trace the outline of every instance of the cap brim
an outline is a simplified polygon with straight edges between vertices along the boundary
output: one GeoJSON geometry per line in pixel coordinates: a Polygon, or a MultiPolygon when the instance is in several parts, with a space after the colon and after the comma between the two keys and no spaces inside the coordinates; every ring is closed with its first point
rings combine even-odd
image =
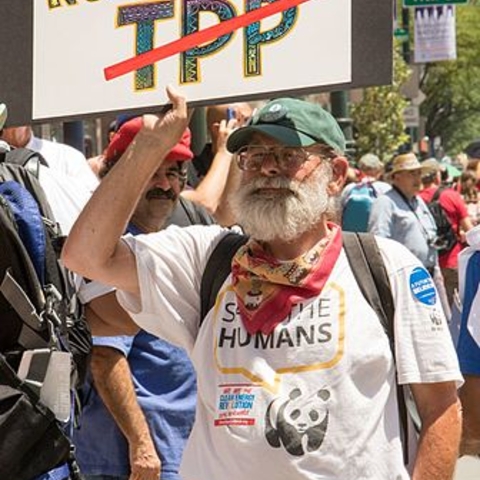
{"type": "Polygon", "coordinates": [[[250,143],[251,137],[256,133],[260,133],[266,135],[287,146],[298,147],[309,146],[317,142],[315,139],[298,131],[280,125],[268,124],[259,124],[261,125],[247,126],[234,131],[229,137],[227,141],[227,149],[231,152],[235,152],[244,146],[250,143]]]}

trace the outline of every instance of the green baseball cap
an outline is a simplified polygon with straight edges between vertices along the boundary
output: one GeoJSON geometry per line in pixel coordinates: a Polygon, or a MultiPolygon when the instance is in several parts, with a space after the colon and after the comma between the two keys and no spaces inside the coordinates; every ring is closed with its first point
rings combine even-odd
{"type": "Polygon", "coordinates": [[[0,130],[2,130],[6,122],[8,113],[7,107],[4,103],[0,103],[0,130]]]}
{"type": "Polygon", "coordinates": [[[232,132],[227,141],[227,147],[230,152],[238,151],[242,147],[248,144],[254,133],[263,133],[288,146],[297,147],[305,147],[317,143],[327,144],[339,153],[343,153],[345,149],[345,138],[343,133],[334,117],[319,105],[299,99],[289,98],[281,98],[270,101],[257,112],[253,116],[247,125],[232,132]]]}

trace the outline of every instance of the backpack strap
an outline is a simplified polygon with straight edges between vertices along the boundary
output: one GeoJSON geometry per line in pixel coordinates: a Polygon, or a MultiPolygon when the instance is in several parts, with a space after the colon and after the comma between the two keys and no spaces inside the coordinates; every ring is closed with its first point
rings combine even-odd
{"type": "Polygon", "coordinates": [[[343,245],[348,259],[355,277],[364,296],[377,314],[386,333],[393,353],[395,352],[394,333],[394,305],[389,280],[384,263],[373,235],[365,233],[343,232],[343,245]]]}
{"type": "Polygon", "coordinates": [[[378,197],[378,193],[376,189],[373,181],[367,181],[369,188],[372,193],[373,197],[376,198],[378,197]]]}
{"type": "Polygon", "coordinates": [[[439,198],[441,194],[445,189],[444,187],[438,187],[433,196],[432,197],[431,202],[435,202],[435,201],[439,200],[439,198]]]}
{"type": "Polygon", "coordinates": [[[38,204],[43,217],[54,220],[54,216],[44,191],[38,179],[22,166],[10,163],[2,163],[0,160],[0,181],[3,182],[12,180],[24,186],[34,197],[38,204]]]}
{"type": "Polygon", "coordinates": [[[38,394],[34,392],[31,388],[24,384],[10,365],[1,352],[0,354],[0,376],[2,379],[2,384],[10,386],[14,388],[23,390],[25,386],[25,393],[36,402],[39,398],[38,399],[38,394]]]}
{"type": "Polygon", "coordinates": [[[45,253],[46,243],[45,227],[42,218],[38,204],[28,190],[18,183],[14,181],[8,181],[0,183],[0,195],[6,202],[14,217],[18,228],[18,232],[21,239],[26,248],[41,284],[45,285],[45,267],[46,257],[45,253]]]}
{"type": "Polygon", "coordinates": [[[183,209],[190,223],[190,225],[194,225],[198,223],[197,220],[197,213],[194,208],[193,202],[186,201],[182,196],[179,196],[179,203],[180,205],[183,209]]]}
{"type": "Polygon", "coordinates": [[[238,249],[247,242],[248,236],[233,232],[229,232],[221,239],[212,252],[208,260],[202,277],[200,293],[201,301],[201,307],[200,326],[211,308],[214,306],[218,292],[231,271],[231,263],[234,256],[238,249]]]}
{"type": "Polygon", "coordinates": [[[14,148],[7,152],[6,152],[2,159],[3,162],[8,163],[14,164],[23,167],[38,179],[39,176],[40,166],[41,165],[48,167],[49,166],[46,160],[41,153],[32,150],[27,148],[14,148]]]}
{"type": "Polygon", "coordinates": [[[440,197],[443,192],[448,188],[444,186],[439,186],[432,197],[431,201],[427,203],[432,203],[437,202],[439,207],[443,212],[445,219],[449,223],[452,228],[452,230],[455,234],[458,242],[459,238],[460,224],[457,225],[457,230],[453,229],[453,225],[452,225],[447,213],[443,207],[440,202],[440,197]]]}
{"type": "MultiPolygon", "coordinates": [[[[374,236],[366,233],[342,232],[344,249],[356,281],[365,298],[376,313],[388,338],[394,361],[395,357],[394,304],[389,280],[384,263],[374,236]]],[[[409,455],[408,450],[408,419],[407,410],[403,387],[396,383],[398,409],[404,458],[404,463],[408,464],[409,455]]]]}

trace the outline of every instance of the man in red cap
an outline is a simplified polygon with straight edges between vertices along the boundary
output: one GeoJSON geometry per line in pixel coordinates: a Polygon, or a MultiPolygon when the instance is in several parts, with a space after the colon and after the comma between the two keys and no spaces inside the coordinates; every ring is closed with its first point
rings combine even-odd
{"type": "MultiPolygon", "coordinates": [[[[165,162],[152,177],[143,194],[130,221],[131,225],[143,233],[153,232],[172,224],[180,226],[187,226],[193,224],[210,224],[214,221],[204,208],[181,195],[185,187],[187,178],[187,162],[192,160],[194,155],[190,148],[191,140],[191,131],[187,128],[179,141],[168,154],[165,162]]],[[[142,117],[135,117],[122,125],[113,137],[105,152],[102,166],[99,171],[99,178],[103,178],[117,162],[132,142],[142,126],[142,117]]]]}
{"type": "MultiPolygon", "coordinates": [[[[109,479],[118,480],[133,478],[150,480],[178,480],[178,469],[184,446],[193,423],[196,401],[196,382],[193,367],[184,350],[141,330],[119,331],[117,336],[100,336],[106,333],[102,325],[129,316],[117,303],[114,291],[96,281],[83,284],[79,297],[87,305],[86,314],[94,334],[94,344],[91,362],[91,379],[86,388],[86,399],[81,418],[81,428],[75,431],[74,441],[80,466],[87,480],[109,479]]],[[[127,226],[127,232],[133,235],[157,231],[172,223],[182,226],[198,223],[209,224],[212,220],[201,208],[180,196],[186,181],[186,163],[194,157],[190,147],[191,132],[186,129],[179,141],[169,152],[164,163],[157,170],[146,185],[127,226]]],[[[123,124],[113,137],[105,153],[99,175],[103,180],[132,142],[142,126],[141,116],[123,124]]]]}

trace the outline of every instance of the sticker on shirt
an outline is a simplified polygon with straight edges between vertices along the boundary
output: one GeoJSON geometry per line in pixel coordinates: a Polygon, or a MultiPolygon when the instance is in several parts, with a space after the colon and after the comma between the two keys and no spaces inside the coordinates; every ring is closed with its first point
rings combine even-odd
{"type": "Polygon", "coordinates": [[[423,304],[430,306],[436,305],[437,297],[435,286],[432,278],[426,269],[422,267],[417,267],[411,272],[409,281],[410,283],[410,289],[414,297],[423,304]]]}
{"type": "Polygon", "coordinates": [[[327,433],[329,418],[329,410],[328,403],[331,396],[329,390],[323,388],[317,391],[305,394],[300,388],[293,388],[287,397],[276,397],[268,406],[265,416],[265,437],[269,445],[274,448],[283,448],[292,456],[302,456],[307,453],[319,450],[327,433]]]}
{"type": "Polygon", "coordinates": [[[227,384],[219,386],[217,404],[217,417],[214,421],[214,426],[251,426],[255,425],[254,409],[257,398],[256,391],[258,387],[250,384],[227,384]]]}

